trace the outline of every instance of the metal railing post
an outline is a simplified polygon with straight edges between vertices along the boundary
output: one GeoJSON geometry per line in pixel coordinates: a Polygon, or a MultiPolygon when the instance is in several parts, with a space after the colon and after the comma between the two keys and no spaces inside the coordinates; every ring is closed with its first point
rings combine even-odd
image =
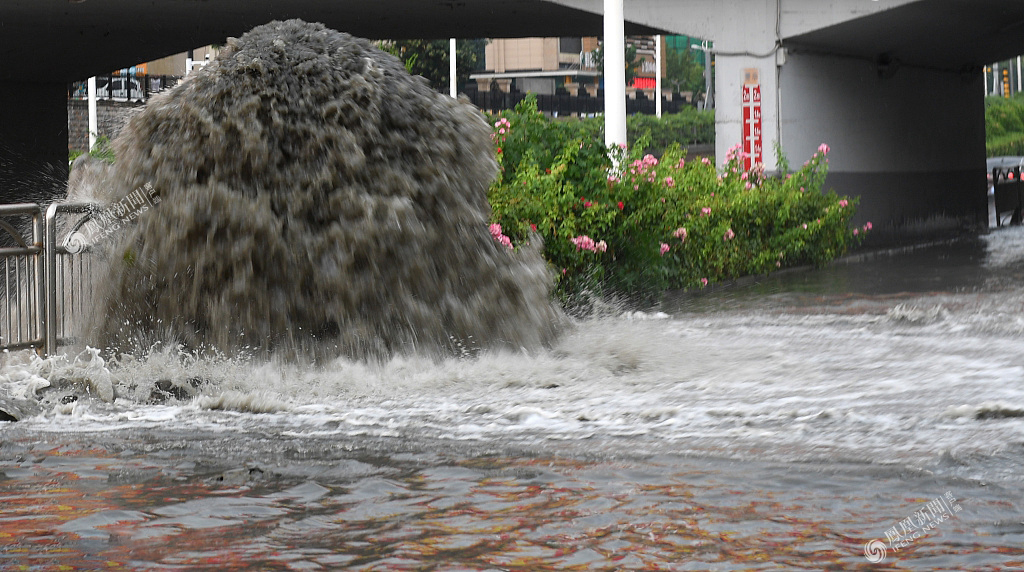
{"type": "Polygon", "coordinates": [[[35,257],[32,288],[35,292],[35,319],[37,336],[44,341],[43,347],[37,347],[35,351],[45,358],[46,352],[45,343],[47,328],[44,297],[46,292],[44,276],[45,269],[44,265],[45,251],[44,243],[45,237],[43,230],[43,218],[41,209],[37,206],[32,216],[33,238],[33,246],[40,250],[35,257]]]}
{"type": "Polygon", "coordinates": [[[53,203],[46,209],[45,224],[45,249],[44,253],[45,263],[45,280],[46,286],[45,308],[46,320],[44,350],[46,355],[52,354],[56,349],[56,286],[55,282],[56,270],[56,217],[58,209],[58,203],[53,203]]]}

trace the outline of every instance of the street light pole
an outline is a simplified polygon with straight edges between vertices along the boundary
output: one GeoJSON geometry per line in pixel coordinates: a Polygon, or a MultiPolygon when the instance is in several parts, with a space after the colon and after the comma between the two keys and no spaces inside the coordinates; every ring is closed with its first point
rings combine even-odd
{"type": "Polygon", "coordinates": [[[457,97],[457,87],[456,70],[457,66],[456,53],[456,38],[450,38],[449,43],[449,78],[450,76],[449,85],[450,95],[453,99],[457,97]]]}
{"type": "Polygon", "coordinates": [[[691,44],[691,49],[701,49],[704,55],[705,62],[704,80],[705,78],[705,98],[703,106],[704,111],[713,108],[713,94],[714,88],[711,70],[711,52],[708,40],[702,40],[701,45],[691,44]]]}
{"type": "MultiPolygon", "coordinates": [[[[92,151],[95,146],[98,134],[97,101],[96,102],[97,92],[96,76],[93,76],[88,79],[88,109],[89,151],[92,151]]],[[[108,79],[108,86],[112,84],[108,79]]],[[[110,88],[108,87],[108,95],[110,88]]]]}

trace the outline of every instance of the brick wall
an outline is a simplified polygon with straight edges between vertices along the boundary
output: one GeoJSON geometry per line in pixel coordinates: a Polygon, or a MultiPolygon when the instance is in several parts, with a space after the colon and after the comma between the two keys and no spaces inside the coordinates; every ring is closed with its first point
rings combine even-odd
{"type": "MultiPolygon", "coordinates": [[[[113,139],[121,130],[133,114],[141,110],[144,104],[101,100],[97,102],[97,112],[98,134],[113,139]]],[[[84,100],[68,99],[68,152],[75,150],[84,151],[88,149],[88,102],[84,100]]]]}

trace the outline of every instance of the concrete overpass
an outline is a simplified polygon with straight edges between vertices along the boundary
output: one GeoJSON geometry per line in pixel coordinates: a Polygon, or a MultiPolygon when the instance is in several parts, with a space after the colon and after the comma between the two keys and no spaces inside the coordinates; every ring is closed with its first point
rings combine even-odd
{"type": "MultiPolygon", "coordinates": [[[[770,170],[776,166],[772,146],[777,141],[793,162],[805,160],[822,141],[832,145],[830,184],[840,192],[862,196],[861,218],[894,235],[982,220],[986,217],[982,65],[1024,52],[1024,2],[993,0],[624,0],[628,33],[683,33],[713,39],[716,47],[717,141],[719,155],[743,138],[744,82],[755,78],[761,94],[760,110],[764,161],[770,170]]],[[[61,185],[66,159],[66,83],[236,35],[272,19],[299,17],[364,37],[425,38],[601,35],[602,0],[164,0],[5,0],[0,7],[0,191],[0,199],[51,197],[61,185]]]]}

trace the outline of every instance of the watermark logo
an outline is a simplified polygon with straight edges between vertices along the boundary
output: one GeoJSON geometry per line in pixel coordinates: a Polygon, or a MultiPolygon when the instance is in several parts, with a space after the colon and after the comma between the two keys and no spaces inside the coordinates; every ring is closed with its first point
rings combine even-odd
{"type": "Polygon", "coordinates": [[[147,182],[104,210],[93,214],[91,218],[85,222],[81,229],[69,234],[64,240],[62,245],[66,251],[72,254],[81,253],[89,244],[94,244],[113,233],[121,229],[124,224],[135,220],[143,213],[159,204],[161,199],[151,183],[147,182]]]}
{"type": "Polygon", "coordinates": [[[83,250],[89,243],[88,238],[81,232],[77,232],[77,231],[67,236],[63,244],[66,251],[72,254],[77,254],[83,250]]]}
{"type": "Polygon", "coordinates": [[[946,493],[927,503],[924,508],[915,512],[912,516],[905,518],[885,532],[886,542],[879,539],[873,539],[864,544],[864,557],[871,563],[878,563],[886,558],[888,551],[897,552],[936,528],[938,524],[947,520],[953,515],[960,512],[962,508],[956,501],[951,492],[946,493]]]}
{"type": "Polygon", "coordinates": [[[864,555],[867,560],[872,563],[877,563],[882,561],[886,556],[886,546],[884,542],[878,539],[874,539],[864,544],[864,555]]]}

